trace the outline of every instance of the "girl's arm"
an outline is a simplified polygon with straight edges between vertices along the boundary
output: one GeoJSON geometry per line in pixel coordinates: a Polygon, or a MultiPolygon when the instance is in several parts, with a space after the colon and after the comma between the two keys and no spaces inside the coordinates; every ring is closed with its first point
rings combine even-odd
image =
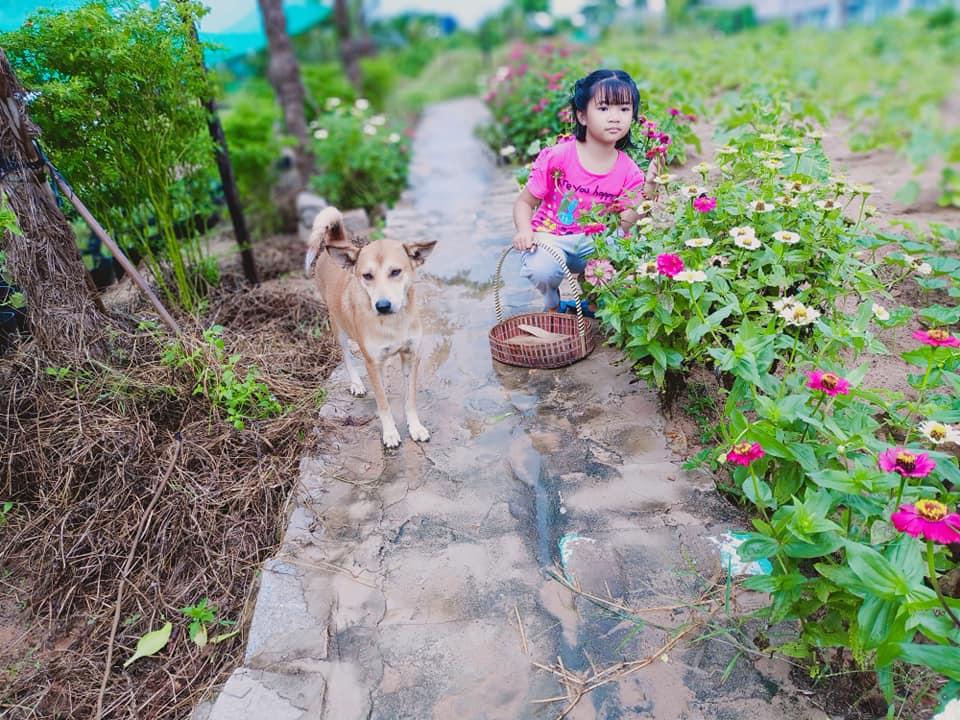
{"type": "Polygon", "coordinates": [[[513,220],[517,230],[512,243],[514,248],[521,251],[528,251],[534,247],[535,243],[533,238],[532,219],[534,212],[540,201],[525,187],[517,197],[513,209],[513,220]]]}

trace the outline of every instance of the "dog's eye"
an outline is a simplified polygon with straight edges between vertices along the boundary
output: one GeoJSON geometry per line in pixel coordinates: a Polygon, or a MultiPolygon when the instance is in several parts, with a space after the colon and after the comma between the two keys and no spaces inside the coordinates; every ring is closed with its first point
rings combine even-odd
{"type": "Polygon", "coordinates": [[[366,272],[362,274],[362,278],[367,281],[371,281],[375,278],[374,277],[373,273],[369,272],[366,272]]]}
{"type": "Polygon", "coordinates": [[[399,276],[401,273],[401,269],[397,268],[392,270],[391,270],[389,274],[389,277],[393,278],[399,276]]]}

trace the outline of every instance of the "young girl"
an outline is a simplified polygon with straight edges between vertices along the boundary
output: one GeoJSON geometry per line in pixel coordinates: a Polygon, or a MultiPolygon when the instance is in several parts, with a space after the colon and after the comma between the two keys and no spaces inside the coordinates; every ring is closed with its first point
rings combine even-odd
{"type": "MultiPolygon", "coordinates": [[[[544,310],[561,310],[559,290],[564,271],[550,254],[536,250],[538,244],[547,243],[564,252],[568,269],[575,274],[584,271],[587,257],[594,252],[594,240],[577,221],[580,214],[589,211],[595,202],[609,206],[618,200],[630,208],[638,204],[646,183],[645,175],[623,149],[631,147],[630,130],[638,115],[639,91],[631,77],[625,71],[600,69],[575,82],[571,99],[571,109],[575,119],[575,138],[543,149],[535,160],[527,184],[514,203],[513,218],[517,230],[512,246],[522,252],[521,274],[529,279],[544,296],[544,310]]],[[[628,228],[638,217],[632,209],[620,211],[621,227],[628,228]]]]}

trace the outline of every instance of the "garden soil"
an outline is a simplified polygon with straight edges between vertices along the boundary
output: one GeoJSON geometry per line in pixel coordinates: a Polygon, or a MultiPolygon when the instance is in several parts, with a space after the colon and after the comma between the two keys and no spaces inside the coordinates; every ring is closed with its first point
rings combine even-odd
{"type": "MultiPolygon", "coordinates": [[[[386,383],[404,440],[398,451],[383,451],[373,398],[353,399],[343,366],[333,373],[321,416],[334,427],[319,453],[305,456],[281,550],[263,567],[260,592],[246,642],[245,659],[219,694],[196,709],[195,720],[262,719],[277,720],[470,720],[678,718],[820,719],[826,716],[812,693],[799,690],[790,680],[790,665],[762,654],[773,633],[742,617],[765,600],[743,590],[722,564],[718,543],[724,532],[745,528],[745,521],[715,492],[711,476],[681,470],[682,450],[667,433],[656,395],[635,380],[617,352],[605,347],[565,370],[527,370],[492,363],[486,334],[495,322],[491,273],[512,235],[511,208],[517,190],[508,169],[499,168],[472,131],[485,117],[478,99],[431,105],[416,132],[411,189],[387,217],[386,235],[404,241],[439,241],[423,268],[417,296],[426,327],[419,396],[420,416],[433,437],[421,446],[405,437],[398,367],[389,368],[386,383]]],[[[503,296],[508,315],[536,308],[536,294],[519,275],[515,254],[505,264],[503,296]]]]}

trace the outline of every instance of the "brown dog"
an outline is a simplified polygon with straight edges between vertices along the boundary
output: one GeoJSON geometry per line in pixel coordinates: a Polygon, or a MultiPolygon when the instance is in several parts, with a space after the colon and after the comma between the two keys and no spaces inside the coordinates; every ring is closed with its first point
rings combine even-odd
{"type": "Polygon", "coordinates": [[[341,345],[351,384],[350,392],[358,398],[366,393],[356,362],[349,349],[348,336],[359,345],[376,400],[382,431],[382,444],[391,449],[400,445],[400,437],[382,385],[382,369],[386,359],[399,353],[407,383],[405,406],[408,429],[412,439],[421,443],[430,439],[429,433],[419,420],[416,405],[417,377],[422,330],[414,295],[415,268],[422,265],[437,242],[405,243],[383,239],[375,241],[362,248],[353,247],[345,237],[341,213],[335,207],[327,207],[316,216],[308,243],[305,270],[308,275],[315,259],[319,256],[314,273],[319,291],[327,307],[333,328],[341,345]]]}

